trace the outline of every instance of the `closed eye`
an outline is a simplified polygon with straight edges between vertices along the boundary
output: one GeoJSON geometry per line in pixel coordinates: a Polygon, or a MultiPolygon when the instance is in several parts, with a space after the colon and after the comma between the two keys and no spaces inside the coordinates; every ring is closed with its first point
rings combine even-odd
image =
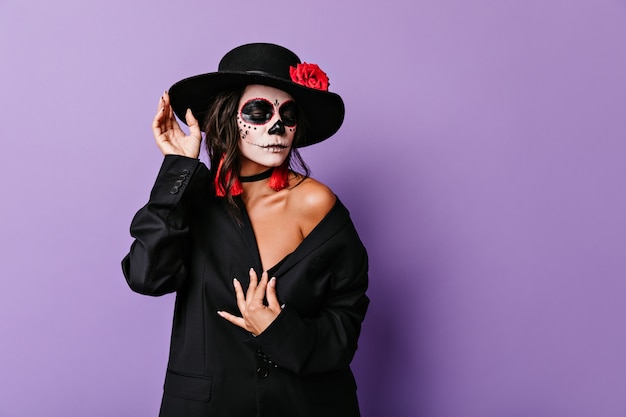
{"type": "Polygon", "coordinates": [[[285,126],[290,127],[294,127],[297,122],[297,106],[294,101],[290,100],[282,104],[279,109],[279,114],[282,121],[285,126]]]}
{"type": "Polygon", "coordinates": [[[260,98],[256,98],[247,101],[242,107],[240,113],[240,117],[246,122],[258,125],[264,124],[271,120],[274,114],[274,106],[268,100],[260,98]]]}

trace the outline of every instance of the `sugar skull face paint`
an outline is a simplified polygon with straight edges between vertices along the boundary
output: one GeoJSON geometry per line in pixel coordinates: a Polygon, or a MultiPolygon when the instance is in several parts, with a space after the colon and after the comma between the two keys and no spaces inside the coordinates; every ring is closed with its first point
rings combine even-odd
{"type": "Polygon", "coordinates": [[[244,163],[248,160],[264,167],[279,166],[289,154],[295,134],[297,121],[297,106],[293,99],[288,93],[272,87],[260,85],[248,85],[244,91],[240,100],[237,121],[241,139],[239,146],[244,163]]]}

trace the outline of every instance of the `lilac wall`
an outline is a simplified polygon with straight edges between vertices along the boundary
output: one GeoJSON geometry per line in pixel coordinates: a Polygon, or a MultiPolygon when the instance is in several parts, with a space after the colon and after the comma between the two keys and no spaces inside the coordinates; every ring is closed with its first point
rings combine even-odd
{"type": "Polygon", "coordinates": [[[214,70],[220,57],[233,46],[250,41],[275,41],[296,50],[304,60],[320,64],[331,76],[331,88],[344,96],[348,111],[345,125],[334,139],[304,152],[317,178],[329,184],[348,206],[371,255],[371,305],[355,364],[364,417],[625,416],[626,399],[626,191],[626,2],[617,0],[469,1],[463,0],[359,2],[324,0],[312,4],[278,0],[252,12],[247,2],[169,1],[34,1],[0,0],[0,82],[3,198],[0,207],[0,277],[0,417],[62,416],[156,416],[166,361],[173,297],[146,298],[127,289],[118,264],[131,242],[127,230],[133,214],[146,200],[161,159],[151,137],[150,122],[161,91],[183,76],[214,70]]]}

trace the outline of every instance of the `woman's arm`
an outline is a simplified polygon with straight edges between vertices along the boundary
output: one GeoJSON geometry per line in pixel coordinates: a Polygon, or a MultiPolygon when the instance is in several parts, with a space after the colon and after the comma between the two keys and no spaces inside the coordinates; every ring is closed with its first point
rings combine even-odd
{"type": "Polygon", "coordinates": [[[356,234],[351,232],[352,226],[350,222],[346,230],[333,239],[345,239],[342,249],[336,251],[336,257],[342,262],[334,262],[336,266],[327,271],[327,277],[320,277],[321,281],[328,277],[332,283],[328,291],[326,301],[317,317],[303,317],[287,304],[279,315],[262,333],[247,342],[255,347],[262,350],[267,357],[280,366],[299,374],[308,374],[330,372],[347,368],[352,360],[356,350],[362,322],[369,304],[369,299],[365,294],[368,284],[368,264],[367,255],[356,234]]]}
{"type": "Polygon", "coordinates": [[[186,275],[186,259],[188,247],[187,203],[195,185],[203,182],[201,177],[208,176],[208,169],[196,159],[173,155],[166,155],[151,193],[149,201],[143,208],[139,210],[132,221],[130,231],[135,240],[132,244],[129,253],[122,261],[122,268],[129,286],[138,293],[155,296],[176,291],[183,282],[186,275]]]}
{"type": "Polygon", "coordinates": [[[166,91],[159,101],[157,110],[152,123],[152,129],[157,145],[165,157],[148,202],[135,216],[131,224],[131,234],[135,239],[128,254],[122,262],[123,271],[129,285],[136,292],[151,295],[160,295],[177,290],[183,281],[186,274],[184,261],[187,253],[187,234],[185,200],[186,192],[193,178],[209,173],[197,159],[200,151],[201,135],[198,122],[188,109],[186,116],[186,121],[190,129],[190,134],[186,135],[180,127],[171,108],[169,96],[166,91]]]}

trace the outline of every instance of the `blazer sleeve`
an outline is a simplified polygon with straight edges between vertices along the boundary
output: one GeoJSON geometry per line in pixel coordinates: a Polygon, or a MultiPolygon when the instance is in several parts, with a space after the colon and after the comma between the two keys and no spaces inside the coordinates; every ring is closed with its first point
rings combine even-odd
{"type": "Polygon", "coordinates": [[[270,326],[259,335],[248,340],[251,345],[262,350],[265,355],[278,365],[298,374],[311,374],[337,371],[347,368],[352,360],[357,348],[357,343],[361,328],[370,300],[365,294],[368,284],[368,257],[350,221],[347,233],[340,238],[345,240],[342,245],[348,252],[343,253],[336,267],[330,269],[327,273],[332,275],[332,286],[329,290],[326,302],[319,315],[315,317],[301,317],[296,310],[286,306],[270,326]]]}
{"type": "Polygon", "coordinates": [[[134,239],[129,252],[122,262],[122,269],[128,284],[133,291],[143,294],[157,296],[176,291],[184,282],[186,275],[186,257],[188,241],[187,206],[194,188],[201,182],[203,176],[208,176],[208,169],[196,159],[173,155],[166,155],[150,195],[148,203],[136,213],[131,223],[130,232],[134,239]]]}

